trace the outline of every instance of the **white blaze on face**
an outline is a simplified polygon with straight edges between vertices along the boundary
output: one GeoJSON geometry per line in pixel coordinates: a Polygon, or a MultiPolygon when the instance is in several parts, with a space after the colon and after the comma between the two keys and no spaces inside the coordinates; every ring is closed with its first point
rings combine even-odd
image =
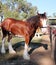
{"type": "Polygon", "coordinates": [[[41,19],[43,27],[47,27],[46,21],[48,20],[44,19],[41,19]]]}
{"type": "Polygon", "coordinates": [[[46,22],[48,21],[45,19],[41,19],[43,27],[42,30],[43,33],[47,32],[47,27],[46,29],[47,25],[46,22]]]}
{"type": "Polygon", "coordinates": [[[41,31],[42,29],[42,33],[48,33],[48,32],[47,28],[42,28],[41,31]]]}

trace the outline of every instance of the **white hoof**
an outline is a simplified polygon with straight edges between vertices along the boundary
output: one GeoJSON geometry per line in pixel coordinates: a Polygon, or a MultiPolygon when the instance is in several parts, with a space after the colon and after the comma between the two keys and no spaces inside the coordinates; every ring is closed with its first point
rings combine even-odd
{"type": "Polygon", "coordinates": [[[25,55],[27,54],[23,55],[23,58],[26,60],[30,60],[30,55],[29,54],[25,55]]]}
{"type": "Polygon", "coordinates": [[[6,53],[5,49],[2,48],[1,51],[2,54],[5,54],[6,53]]]}
{"type": "Polygon", "coordinates": [[[15,54],[17,53],[13,50],[11,50],[10,49],[9,54],[15,54]]]}

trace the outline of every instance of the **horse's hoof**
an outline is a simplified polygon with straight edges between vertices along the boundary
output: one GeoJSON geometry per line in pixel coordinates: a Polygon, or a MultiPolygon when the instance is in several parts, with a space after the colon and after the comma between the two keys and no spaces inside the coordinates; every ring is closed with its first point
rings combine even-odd
{"type": "Polygon", "coordinates": [[[16,51],[12,50],[13,51],[9,51],[9,54],[16,54],[16,51]]]}
{"type": "Polygon", "coordinates": [[[23,58],[26,60],[30,60],[30,55],[23,55],[23,58]]]}
{"type": "Polygon", "coordinates": [[[4,54],[6,53],[6,51],[2,49],[1,48],[1,53],[4,54]]]}

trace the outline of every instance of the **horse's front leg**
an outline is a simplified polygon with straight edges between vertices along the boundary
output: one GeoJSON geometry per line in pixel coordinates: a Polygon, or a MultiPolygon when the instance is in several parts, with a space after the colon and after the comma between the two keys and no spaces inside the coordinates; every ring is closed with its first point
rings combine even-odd
{"type": "Polygon", "coordinates": [[[11,54],[15,54],[16,53],[12,46],[11,42],[12,36],[13,35],[8,35],[8,45],[9,53],[11,54]]]}
{"type": "Polygon", "coordinates": [[[26,60],[30,60],[30,54],[29,56],[28,51],[30,39],[27,35],[25,38],[25,44],[24,49],[23,58],[26,60]]]}

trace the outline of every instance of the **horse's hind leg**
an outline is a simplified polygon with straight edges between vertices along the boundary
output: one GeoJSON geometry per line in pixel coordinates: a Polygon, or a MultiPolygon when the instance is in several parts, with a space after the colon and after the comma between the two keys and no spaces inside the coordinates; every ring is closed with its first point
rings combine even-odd
{"type": "Polygon", "coordinates": [[[12,35],[9,34],[8,37],[8,45],[9,53],[11,54],[15,54],[16,53],[13,48],[11,43],[12,35]]]}
{"type": "Polygon", "coordinates": [[[4,35],[3,33],[2,42],[1,53],[6,53],[5,48],[4,44],[5,46],[5,40],[6,34],[4,35]]]}

